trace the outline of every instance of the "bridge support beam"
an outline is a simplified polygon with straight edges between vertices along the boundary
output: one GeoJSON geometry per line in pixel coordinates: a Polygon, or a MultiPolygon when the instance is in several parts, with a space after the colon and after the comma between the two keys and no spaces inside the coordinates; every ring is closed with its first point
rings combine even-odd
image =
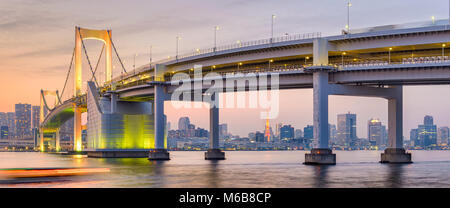
{"type": "Polygon", "coordinates": [[[328,75],[328,71],[324,69],[317,68],[313,73],[313,98],[314,102],[313,107],[313,111],[314,139],[316,143],[315,147],[311,149],[311,153],[305,154],[305,160],[304,164],[309,165],[332,165],[336,164],[336,156],[328,146],[329,134],[328,125],[328,100],[329,92],[328,75]]]}
{"type": "Polygon", "coordinates": [[[74,140],[73,144],[74,152],[81,152],[82,150],[82,135],[81,116],[82,112],[81,109],[75,103],[73,108],[74,110],[74,140]]]}
{"type": "Polygon", "coordinates": [[[219,121],[218,94],[214,93],[211,97],[210,110],[209,114],[210,120],[210,133],[209,137],[210,141],[210,150],[209,148],[207,152],[205,152],[205,159],[208,160],[224,160],[225,158],[225,152],[221,151],[219,148],[219,121]]]}
{"type": "Polygon", "coordinates": [[[155,149],[151,150],[149,154],[149,160],[170,160],[170,156],[165,147],[165,125],[164,106],[164,102],[166,95],[165,90],[164,92],[164,87],[162,84],[163,83],[154,85],[154,113],[155,143],[155,149]]]}
{"type": "Polygon", "coordinates": [[[58,128],[55,133],[55,151],[58,152],[61,150],[60,143],[60,128],[58,128]]]}
{"type": "Polygon", "coordinates": [[[40,152],[44,152],[45,151],[44,144],[44,129],[41,127],[39,130],[39,138],[40,136],[39,143],[39,150],[40,152]]]}
{"type": "Polygon", "coordinates": [[[402,86],[396,86],[396,96],[388,99],[388,143],[389,147],[381,155],[380,163],[411,163],[411,153],[407,153],[403,147],[403,118],[403,101],[402,86]]]}

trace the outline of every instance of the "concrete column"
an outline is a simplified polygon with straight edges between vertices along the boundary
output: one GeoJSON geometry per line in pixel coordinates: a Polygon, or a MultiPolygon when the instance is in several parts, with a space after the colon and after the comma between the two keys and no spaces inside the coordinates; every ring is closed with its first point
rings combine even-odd
{"type": "Polygon", "coordinates": [[[315,147],[311,149],[311,153],[305,153],[305,160],[304,164],[310,165],[334,165],[336,162],[336,156],[328,146],[329,135],[328,124],[328,98],[329,92],[328,75],[328,71],[324,69],[316,69],[313,73],[313,102],[314,100],[313,109],[314,135],[314,140],[318,143],[315,147]]]}
{"type": "Polygon", "coordinates": [[[61,150],[60,145],[60,129],[59,127],[56,131],[55,136],[55,148],[56,152],[59,152],[61,150]]]}
{"type": "Polygon", "coordinates": [[[328,123],[328,72],[324,71],[320,71],[313,74],[313,102],[314,100],[313,109],[313,116],[314,134],[314,138],[318,145],[314,148],[329,148],[328,145],[329,136],[328,123]]]}
{"type": "Polygon", "coordinates": [[[164,105],[165,95],[164,88],[163,84],[155,84],[154,87],[154,117],[155,149],[149,152],[149,160],[170,160],[169,154],[165,148],[165,134],[164,136],[165,130],[164,105]]]}
{"type": "Polygon", "coordinates": [[[116,93],[111,93],[111,113],[115,113],[117,112],[117,108],[118,96],[116,93]]]}
{"type": "Polygon", "coordinates": [[[313,40],[313,65],[328,65],[329,61],[328,60],[328,54],[329,44],[327,39],[321,38],[317,38],[313,40]]]}
{"type": "Polygon", "coordinates": [[[395,86],[395,96],[391,98],[388,98],[388,147],[385,152],[381,154],[381,163],[411,163],[411,153],[407,153],[403,147],[403,100],[402,86],[395,86]]]}
{"type": "Polygon", "coordinates": [[[219,114],[218,101],[219,97],[217,93],[215,93],[211,96],[210,111],[210,149],[206,152],[205,153],[205,159],[210,160],[221,160],[225,159],[225,153],[219,149],[219,114]]]}
{"type": "Polygon", "coordinates": [[[81,115],[82,113],[80,108],[74,104],[74,108],[73,106],[74,112],[74,145],[73,143],[74,152],[81,152],[82,150],[82,134],[81,119],[81,115]]]}

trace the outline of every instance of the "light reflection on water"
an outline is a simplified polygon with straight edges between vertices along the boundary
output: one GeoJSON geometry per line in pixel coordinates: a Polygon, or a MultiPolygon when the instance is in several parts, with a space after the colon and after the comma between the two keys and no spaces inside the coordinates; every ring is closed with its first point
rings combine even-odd
{"type": "Polygon", "coordinates": [[[35,183],[0,184],[0,187],[212,187],[318,187],[322,188],[335,187],[450,187],[450,151],[412,151],[414,163],[401,165],[387,164],[378,163],[381,151],[336,151],[338,164],[334,166],[307,166],[303,165],[305,151],[273,151],[253,152],[237,151],[235,152],[226,152],[227,159],[223,161],[210,161],[204,160],[204,152],[171,152],[171,161],[149,161],[145,158],[134,159],[126,158],[122,159],[102,158],[104,159],[49,154],[43,153],[22,153],[0,152],[0,168],[61,167],[95,167],[110,168],[111,172],[106,174],[74,177],[53,178],[35,183]]]}

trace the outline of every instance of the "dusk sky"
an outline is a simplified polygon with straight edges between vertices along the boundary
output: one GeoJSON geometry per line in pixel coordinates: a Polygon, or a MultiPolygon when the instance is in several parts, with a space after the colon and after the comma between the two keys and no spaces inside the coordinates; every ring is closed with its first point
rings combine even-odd
{"type": "MultiPolygon", "coordinates": [[[[270,27],[271,15],[275,13],[274,35],[322,32],[322,36],[338,35],[346,24],[347,0],[288,0],[284,1],[252,0],[195,0],[187,1],[177,0],[159,1],[147,0],[137,1],[109,0],[71,1],[49,0],[0,0],[0,112],[14,111],[14,103],[28,103],[39,105],[39,89],[59,90],[63,87],[74,44],[74,29],[76,25],[87,28],[102,29],[111,28],[114,42],[128,70],[133,69],[133,56],[137,53],[136,66],[147,64],[149,59],[149,46],[153,45],[153,61],[175,55],[175,36],[181,36],[180,53],[191,52],[198,48],[206,48],[213,47],[213,30],[216,25],[220,27],[217,37],[219,45],[229,44],[241,41],[261,39],[270,37],[270,27]]],[[[410,0],[352,0],[350,28],[359,28],[430,20],[432,15],[439,19],[448,19],[448,0],[432,0],[428,1],[410,0]]],[[[450,86],[413,86],[404,88],[404,136],[409,139],[409,130],[422,123],[424,115],[432,115],[437,126],[450,126],[450,86]]],[[[357,114],[357,136],[367,138],[367,121],[371,118],[379,118],[387,126],[387,101],[382,99],[330,96],[330,123],[336,124],[336,114],[351,112],[357,114]]],[[[291,90],[280,92],[280,114],[277,119],[271,120],[272,126],[279,122],[301,128],[312,123],[312,90],[291,90]]],[[[228,123],[230,133],[246,136],[251,131],[263,131],[265,121],[259,118],[260,109],[222,109],[220,115],[220,123],[228,123]]],[[[172,127],[177,127],[179,116],[189,116],[192,123],[203,128],[209,128],[209,118],[207,109],[193,110],[174,110],[167,101],[165,110],[172,127]]],[[[88,49],[92,60],[96,61],[101,48],[100,44],[89,40],[88,49]]],[[[83,74],[89,72],[84,64],[83,74]]],[[[114,73],[119,75],[118,66],[114,73]]]]}

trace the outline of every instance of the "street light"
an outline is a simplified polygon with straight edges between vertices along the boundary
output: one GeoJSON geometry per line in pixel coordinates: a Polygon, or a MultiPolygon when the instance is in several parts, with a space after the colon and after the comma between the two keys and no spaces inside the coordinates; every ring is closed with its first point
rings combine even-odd
{"type": "Polygon", "coordinates": [[[308,64],[307,63],[307,59],[308,61],[310,57],[308,56],[306,56],[305,59],[305,64],[304,65],[308,64]]]}
{"type": "Polygon", "coordinates": [[[445,54],[445,50],[446,44],[442,44],[442,59],[441,59],[443,62],[445,54]]]}
{"type": "Polygon", "coordinates": [[[133,68],[135,73],[136,67],[135,69],[136,63],[136,58],[138,55],[139,54],[135,53],[134,57],[133,68]]]}
{"type": "Polygon", "coordinates": [[[435,16],[431,16],[432,24],[435,24],[435,16]]]}
{"type": "Polygon", "coordinates": [[[273,41],[273,30],[274,20],[276,17],[276,15],[272,14],[271,23],[271,36],[270,43],[274,42],[273,41]]]}
{"type": "Polygon", "coordinates": [[[181,38],[182,37],[177,36],[176,39],[176,60],[178,60],[178,53],[179,41],[181,38]]]}
{"type": "Polygon", "coordinates": [[[346,55],[346,52],[343,52],[342,55],[342,62],[341,60],[342,64],[341,62],[342,68],[344,65],[344,55],[346,55]]]}
{"type": "Polygon", "coordinates": [[[149,52],[149,69],[151,69],[152,63],[152,45],[150,45],[149,52]]]}
{"type": "Polygon", "coordinates": [[[269,72],[271,69],[271,63],[275,60],[271,59],[269,61],[269,72]]]}
{"type": "Polygon", "coordinates": [[[388,55],[389,53],[388,57],[389,56],[388,60],[388,64],[391,64],[391,51],[394,49],[391,47],[390,46],[389,51],[388,55]]]}
{"type": "Polygon", "coordinates": [[[348,1],[347,6],[347,23],[346,28],[348,33],[350,33],[350,28],[349,24],[350,18],[350,8],[352,5],[350,1],[348,1]]]}
{"type": "Polygon", "coordinates": [[[240,48],[241,46],[242,48],[242,44],[240,40],[237,40],[236,42],[240,48]]]}
{"type": "Polygon", "coordinates": [[[220,29],[218,28],[220,27],[216,26],[214,28],[214,52],[216,52],[217,42],[217,31],[220,29]]]}

